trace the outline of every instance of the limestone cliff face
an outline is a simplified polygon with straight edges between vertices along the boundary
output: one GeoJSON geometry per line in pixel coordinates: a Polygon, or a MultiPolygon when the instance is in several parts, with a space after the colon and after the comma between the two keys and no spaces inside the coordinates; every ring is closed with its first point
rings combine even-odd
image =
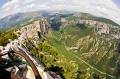
{"type": "Polygon", "coordinates": [[[39,21],[34,21],[34,22],[25,26],[24,26],[16,31],[16,35],[17,34],[19,38],[17,38],[21,41],[22,41],[26,39],[31,39],[35,41],[37,41],[40,37],[41,39],[41,34],[47,34],[49,26],[48,22],[45,20],[41,20],[43,21],[37,20],[39,21]]]}
{"type": "MultiPolygon", "coordinates": [[[[70,54],[76,54],[76,56],[72,55],[74,59],[77,55],[77,57],[82,59],[83,60],[88,63],[95,68],[101,71],[111,75],[113,76],[116,64],[116,63],[118,56],[118,52],[117,54],[116,49],[118,42],[118,37],[114,38],[112,37],[115,35],[119,35],[119,27],[104,23],[96,21],[90,20],[82,20],[76,21],[76,18],[75,20],[71,20],[67,22],[67,19],[66,22],[62,28],[60,32],[61,33],[54,34],[55,36],[56,41],[60,41],[60,43],[62,43],[66,50],[69,51],[70,54]],[[87,27],[85,28],[80,28],[82,27],[87,27]]],[[[105,78],[111,79],[113,78],[108,78],[108,76],[105,78]]],[[[81,65],[79,66],[81,70],[81,65]]],[[[95,72],[93,73],[96,73],[96,69],[95,72]]],[[[52,34],[51,36],[53,36],[52,34]]]]}
{"type": "Polygon", "coordinates": [[[119,26],[117,26],[110,24],[98,21],[90,20],[79,19],[75,19],[73,20],[68,20],[64,21],[63,25],[65,25],[63,27],[69,24],[83,24],[87,26],[88,27],[94,27],[95,31],[99,34],[101,35],[102,34],[106,34],[111,36],[112,37],[119,39],[120,37],[120,30],[119,26]]]}

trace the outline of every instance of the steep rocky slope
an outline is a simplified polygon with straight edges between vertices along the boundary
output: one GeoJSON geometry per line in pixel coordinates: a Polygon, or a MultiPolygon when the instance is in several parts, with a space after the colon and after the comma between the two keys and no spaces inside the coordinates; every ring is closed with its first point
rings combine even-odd
{"type": "Polygon", "coordinates": [[[15,34],[18,34],[18,39],[23,40],[25,40],[25,44],[32,53],[35,56],[45,64],[47,68],[56,72],[60,73],[63,79],[110,79],[114,79],[117,77],[119,78],[119,59],[118,61],[119,54],[117,51],[117,47],[119,42],[120,36],[120,30],[119,25],[109,20],[101,18],[95,17],[90,18],[91,16],[87,14],[85,14],[82,18],[78,15],[62,16],[58,14],[57,15],[46,18],[49,20],[40,21],[36,21],[31,23],[28,23],[15,31],[15,34]],[[37,48],[33,48],[32,46],[33,42],[35,44],[37,48]],[[39,38],[45,38],[42,42],[39,38]],[[59,27],[57,30],[53,28],[57,27],[59,27]],[[60,23],[59,25],[56,23],[60,23]]]}
{"type": "Polygon", "coordinates": [[[119,55],[116,50],[117,50],[117,46],[119,41],[119,30],[120,32],[119,25],[109,24],[105,22],[90,20],[82,19],[78,19],[78,17],[74,18],[74,19],[70,17],[70,20],[68,16],[67,18],[64,18],[65,20],[61,25],[59,30],[55,30],[51,29],[49,32],[48,37],[48,39],[47,39],[49,43],[60,51],[63,52],[62,54],[72,60],[79,65],[78,67],[80,70],[81,74],[79,74],[79,78],[77,79],[85,79],[85,75],[88,74],[89,74],[89,79],[102,79],[104,78],[109,79],[113,79],[115,78],[115,74],[116,62],[118,59],[119,55]],[[84,73],[81,71],[87,71],[88,69],[88,72],[84,73]]]}
{"type": "MultiPolygon", "coordinates": [[[[86,78],[93,79],[91,78],[96,79],[97,76],[98,78],[99,79],[104,79],[102,78],[110,79],[114,79],[116,76],[116,63],[118,59],[119,55],[116,50],[117,50],[117,46],[119,41],[119,30],[120,32],[119,26],[106,23],[107,22],[95,21],[96,20],[79,19],[74,17],[74,19],[71,19],[71,17],[66,17],[68,18],[63,18],[65,19],[63,23],[61,20],[61,18],[56,22],[60,22],[60,28],[56,30],[56,29],[49,28],[51,29],[46,29],[48,32],[49,33],[45,36],[47,37],[45,41],[42,45],[43,50],[42,52],[47,54],[43,54],[42,56],[34,53],[36,57],[38,57],[45,63],[47,67],[51,69],[53,65],[53,67],[63,67],[61,68],[65,71],[64,72],[58,71],[63,74],[63,76],[67,79],[76,79],[74,78],[80,79],[84,79],[86,78]],[[60,63],[64,63],[67,61],[75,62],[71,66],[70,68],[66,68],[65,66],[67,66],[71,63],[65,63],[67,64],[65,65],[60,65],[60,63]],[[48,53],[51,49],[49,50],[43,49],[49,46],[53,48],[54,52],[56,52],[57,55],[56,55],[52,53],[48,53]],[[68,71],[74,71],[72,72],[71,72],[68,74],[68,71]],[[71,75],[72,73],[74,77],[68,75],[71,75]],[[75,69],[71,69],[72,66],[75,69]],[[52,56],[53,58],[50,57],[52,56]],[[62,56],[62,60],[61,58],[62,56]],[[76,75],[75,73],[76,71],[76,75]]],[[[41,45],[40,43],[40,47],[41,49],[41,45]]],[[[36,35],[31,34],[34,36],[36,35]]],[[[29,25],[25,26],[28,27],[28,26],[29,25]]],[[[31,26],[30,30],[32,28],[31,26]]],[[[24,33],[23,30],[22,33],[24,33]]],[[[43,30],[44,32],[44,27],[43,30]]]]}

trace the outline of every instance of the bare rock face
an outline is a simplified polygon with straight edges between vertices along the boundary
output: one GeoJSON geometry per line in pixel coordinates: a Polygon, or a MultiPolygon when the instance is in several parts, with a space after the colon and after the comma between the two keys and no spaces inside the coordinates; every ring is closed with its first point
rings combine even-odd
{"type": "Polygon", "coordinates": [[[18,38],[21,42],[22,41],[29,38],[30,39],[35,40],[33,41],[37,41],[40,37],[41,39],[41,34],[47,34],[49,26],[48,22],[45,20],[37,20],[39,21],[34,21],[34,22],[21,28],[18,30],[17,30],[16,34],[20,37],[18,38]]]}
{"type": "Polygon", "coordinates": [[[107,34],[117,39],[119,39],[120,37],[120,30],[119,26],[117,26],[110,24],[98,21],[91,20],[77,19],[75,20],[69,20],[71,21],[67,20],[65,21],[64,26],[66,26],[68,24],[83,24],[87,26],[88,27],[93,27],[94,28],[96,33],[100,35],[103,34],[107,34]]]}

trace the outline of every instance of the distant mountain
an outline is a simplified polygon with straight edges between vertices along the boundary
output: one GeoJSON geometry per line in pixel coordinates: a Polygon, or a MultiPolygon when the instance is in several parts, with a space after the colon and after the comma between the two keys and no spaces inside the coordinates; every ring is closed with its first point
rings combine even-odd
{"type": "MultiPolygon", "coordinates": [[[[25,23],[30,20],[33,20],[41,18],[41,17],[52,16],[58,12],[54,12],[50,11],[49,12],[45,11],[37,11],[35,12],[31,12],[23,13],[19,13],[12,15],[7,16],[1,19],[0,20],[0,31],[3,30],[1,31],[6,30],[7,30],[12,27],[16,27],[17,25],[17,27],[24,23],[25,23]]],[[[63,12],[66,13],[68,12],[63,12]]],[[[63,13],[62,11],[61,13],[63,13]]]]}
{"type": "Polygon", "coordinates": [[[77,17],[83,19],[90,19],[104,22],[110,24],[117,25],[117,26],[119,25],[114,22],[110,20],[103,18],[94,16],[90,14],[84,13],[78,13],[74,12],[62,11],[58,12],[48,11],[37,11],[35,12],[31,12],[23,13],[19,13],[12,15],[7,16],[1,19],[0,20],[0,31],[3,30],[1,31],[6,30],[7,30],[12,27],[17,27],[24,23],[26,23],[28,21],[37,19],[41,18],[46,17],[50,19],[52,17],[60,16],[60,18],[69,17],[70,16],[72,18],[77,17]]]}
{"type": "MultiPolygon", "coordinates": [[[[86,13],[75,13],[74,16],[75,17],[77,17],[81,19],[90,20],[98,21],[110,24],[117,26],[118,26],[120,25],[116,23],[109,19],[101,17],[99,17],[86,13]]],[[[73,16],[71,16],[72,17],[73,19],[73,16]]]]}
{"type": "Polygon", "coordinates": [[[41,15],[40,14],[35,12],[36,13],[32,12],[30,13],[18,13],[14,15],[7,16],[4,18],[0,20],[0,29],[7,29],[15,26],[20,24],[25,21],[28,20],[35,18],[41,17],[41,15]]]}

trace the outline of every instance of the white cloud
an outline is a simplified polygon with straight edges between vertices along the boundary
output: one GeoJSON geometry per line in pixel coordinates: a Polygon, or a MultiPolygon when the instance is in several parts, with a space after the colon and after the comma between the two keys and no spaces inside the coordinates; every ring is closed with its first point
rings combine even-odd
{"type": "Polygon", "coordinates": [[[1,18],[8,15],[13,14],[20,12],[36,11],[37,10],[67,10],[71,11],[86,12],[99,16],[104,16],[102,17],[108,18],[115,21],[116,22],[120,24],[120,10],[117,6],[113,1],[114,0],[12,0],[3,5],[0,9],[0,18],[1,18]]]}

